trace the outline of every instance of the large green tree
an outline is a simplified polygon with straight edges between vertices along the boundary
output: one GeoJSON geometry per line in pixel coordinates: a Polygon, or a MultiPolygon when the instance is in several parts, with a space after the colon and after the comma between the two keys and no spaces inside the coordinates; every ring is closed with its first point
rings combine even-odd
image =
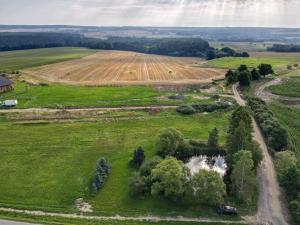
{"type": "Polygon", "coordinates": [[[272,65],[268,64],[261,64],[258,66],[259,72],[260,74],[265,77],[267,75],[272,74],[274,73],[274,69],[273,71],[272,65]]]}
{"type": "Polygon", "coordinates": [[[254,169],[254,165],[251,152],[249,151],[242,150],[234,154],[233,164],[233,168],[231,176],[232,187],[232,191],[237,198],[245,202],[246,203],[251,203],[253,197],[256,190],[256,179],[254,169]]]}
{"type": "Polygon", "coordinates": [[[218,173],[214,171],[212,171],[200,170],[198,173],[193,176],[191,184],[192,188],[190,189],[194,191],[193,199],[195,202],[200,203],[208,204],[214,206],[218,205],[222,203],[223,203],[225,194],[226,194],[225,185],[222,179],[218,173]]]}
{"type": "Polygon", "coordinates": [[[217,128],[214,128],[209,134],[208,142],[208,146],[212,148],[216,148],[214,149],[218,148],[218,132],[217,128]]]}
{"type": "Polygon", "coordinates": [[[161,131],[156,141],[156,149],[158,154],[163,157],[168,156],[174,156],[178,147],[184,142],[184,138],[182,134],[177,130],[173,128],[168,128],[161,131]]]}
{"type": "Polygon", "coordinates": [[[163,196],[169,199],[173,200],[177,200],[183,197],[188,183],[189,172],[182,162],[173,157],[168,157],[160,163],[153,169],[151,173],[152,185],[151,190],[151,194],[155,196],[163,196]]]}

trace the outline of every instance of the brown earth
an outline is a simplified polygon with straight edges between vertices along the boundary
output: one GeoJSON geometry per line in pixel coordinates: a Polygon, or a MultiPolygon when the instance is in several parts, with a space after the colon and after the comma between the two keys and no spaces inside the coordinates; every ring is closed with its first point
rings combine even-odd
{"type": "Polygon", "coordinates": [[[71,84],[92,85],[117,85],[156,84],[174,84],[199,83],[210,82],[214,79],[219,79],[224,78],[226,70],[211,68],[204,68],[200,66],[204,62],[199,58],[171,57],[155,55],[151,55],[132,52],[118,51],[100,51],[92,55],[79,59],[43,66],[36,68],[24,70],[24,73],[37,79],[52,82],[58,82],[71,84]]]}

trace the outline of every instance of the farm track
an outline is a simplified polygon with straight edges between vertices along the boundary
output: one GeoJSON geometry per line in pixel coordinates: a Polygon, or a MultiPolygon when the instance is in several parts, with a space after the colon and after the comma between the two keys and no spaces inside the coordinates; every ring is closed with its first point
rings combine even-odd
{"type": "Polygon", "coordinates": [[[184,83],[203,83],[210,82],[214,79],[224,77],[226,70],[209,68],[198,67],[192,66],[196,63],[200,62],[200,58],[179,58],[155,55],[149,55],[140,53],[119,51],[99,51],[99,52],[81,59],[72,60],[25,70],[23,72],[32,76],[38,78],[51,82],[58,82],[71,84],[92,85],[119,85],[126,84],[131,85],[173,83],[177,84],[184,83]]]}
{"type": "Polygon", "coordinates": [[[134,217],[130,216],[118,216],[120,215],[112,216],[91,216],[75,214],[59,213],[53,213],[41,211],[22,210],[9,208],[0,208],[0,211],[5,212],[11,212],[19,214],[23,214],[37,216],[42,217],[44,216],[57,218],[80,219],[90,220],[97,221],[107,221],[111,220],[118,221],[139,221],[144,222],[142,221],[163,222],[163,221],[170,222],[199,222],[222,223],[227,224],[240,223],[247,224],[243,221],[239,221],[221,220],[205,218],[200,218],[180,217],[182,216],[175,217],[171,217],[149,216],[138,216],[134,217]]]}
{"type": "MultiPolygon", "coordinates": [[[[246,220],[251,224],[261,224],[284,225],[288,225],[288,222],[286,220],[287,213],[281,201],[281,197],[282,197],[276,174],[273,163],[263,136],[259,127],[254,118],[252,116],[253,132],[253,138],[259,145],[262,150],[263,154],[263,160],[258,170],[259,193],[258,210],[256,216],[252,217],[246,217],[246,220]]],[[[242,99],[237,89],[237,85],[233,85],[233,92],[236,100],[238,104],[242,106],[246,106],[246,102],[242,99]]]]}

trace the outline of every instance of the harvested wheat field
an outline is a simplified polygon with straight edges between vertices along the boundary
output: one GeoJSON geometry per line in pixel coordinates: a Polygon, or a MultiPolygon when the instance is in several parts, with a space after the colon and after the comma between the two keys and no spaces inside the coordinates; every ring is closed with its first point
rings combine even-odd
{"type": "Polygon", "coordinates": [[[219,79],[224,77],[225,70],[212,68],[202,68],[200,65],[204,63],[198,58],[182,58],[154,55],[150,55],[132,52],[118,51],[100,51],[92,55],[82,58],[44,66],[23,71],[27,74],[36,78],[52,82],[58,82],[71,84],[92,85],[131,85],[144,84],[195,83],[209,82],[213,79],[219,79]]]}

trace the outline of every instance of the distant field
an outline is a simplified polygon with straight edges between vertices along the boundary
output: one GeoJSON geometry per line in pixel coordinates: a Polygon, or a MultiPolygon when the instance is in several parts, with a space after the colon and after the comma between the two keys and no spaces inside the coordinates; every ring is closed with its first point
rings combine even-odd
{"type": "Polygon", "coordinates": [[[296,97],[300,97],[300,71],[296,71],[295,75],[297,75],[297,77],[293,76],[294,77],[289,77],[284,79],[282,84],[277,85],[269,87],[269,90],[274,94],[280,95],[283,96],[296,97]]]}
{"type": "Polygon", "coordinates": [[[173,127],[183,132],[186,138],[194,138],[207,141],[209,131],[215,127],[219,129],[220,142],[224,144],[230,113],[212,113],[205,115],[183,116],[179,115],[173,110],[164,110],[152,117],[147,112],[117,112],[115,119],[110,119],[104,115],[94,122],[77,122],[73,121],[58,123],[22,124],[0,121],[0,138],[1,142],[0,149],[1,154],[0,173],[0,206],[15,207],[56,211],[74,211],[74,200],[83,196],[93,207],[96,214],[113,215],[145,215],[149,214],[164,215],[205,216],[217,216],[214,208],[198,205],[192,205],[171,204],[167,200],[150,198],[142,199],[135,199],[128,196],[128,179],[133,172],[127,165],[134,149],[140,145],[144,147],[148,158],[155,153],[154,145],[156,136],[161,128],[173,127]],[[102,156],[107,157],[112,164],[112,173],[104,187],[95,198],[90,197],[89,188],[96,162],[102,156]],[[119,119],[118,113],[123,117],[119,119]]]}
{"type": "Polygon", "coordinates": [[[251,57],[247,58],[231,57],[226,57],[209,61],[208,61],[207,65],[210,66],[218,68],[227,68],[236,69],[239,65],[244,64],[248,66],[249,67],[256,67],[260,64],[263,63],[270,64],[275,67],[275,68],[300,62],[300,55],[296,57],[256,57],[258,58],[251,57]]]}
{"type": "Polygon", "coordinates": [[[80,58],[91,54],[97,52],[94,50],[83,48],[62,47],[64,48],[48,48],[44,49],[24,50],[16,51],[0,52],[0,71],[9,71],[7,72],[33,67],[59,62],[67,60],[80,58]]]}
{"type": "Polygon", "coordinates": [[[204,63],[198,58],[184,58],[142,54],[140,53],[120,51],[99,51],[99,52],[81,59],[74,60],[48,65],[24,71],[27,74],[43,80],[54,82],[59,82],[71,84],[100,85],[131,84],[140,84],[175,83],[194,83],[209,82],[214,78],[223,78],[226,71],[218,69],[197,67],[197,65],[204,63]]]}
{"type": "Polygon", "coordinates": [[[208,98],[207,100],[201,93],[185,93],[185,98],[181,99],[170,99],[169,97],[177,94],[176,92],[164,91],[158,91],[152,87],[144,86],[133,86],[111,87],[97,87],[75,86],[55,84],[51,84],[48,86],[43,86],[39,85],[33,86],[18,81],[14,86],[15,89],[11,92],[0,94],[0,101],[8,99],[18,99],[18,108],[28,108],[45,107],[49,108],[66,107],[103,107],[126,106],[139,106],[162,105],[179,105],[186,102],[195,101],[212,101],[208,98]]]}
{"type": "Polygon", "coordinates": [[[209,42],[212,47],[218,48],[229,47],[237,51],[241,51],[240,52],[244,51],[248,52],[259,51],[266,51],[267,47],[273,46],[272,45],[272,43],[254,42],[220,42],[214,41],[216,42],[209,42]]]}

